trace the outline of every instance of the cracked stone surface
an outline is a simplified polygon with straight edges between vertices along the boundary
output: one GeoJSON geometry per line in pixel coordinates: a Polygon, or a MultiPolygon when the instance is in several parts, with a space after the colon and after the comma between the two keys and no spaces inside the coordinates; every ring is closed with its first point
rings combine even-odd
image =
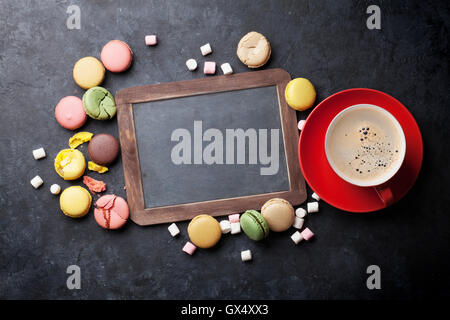
{"type": "MultiPolygon", "coordinates": [[[[0,8],[0,215],[0,299],[38,299],[123,299],[127,298],[184,299],[210,298],[215,299],[319,299],[448,297],[449,273],[449,149],[449,79],[448,70],[449,8],[446,1],[268,1],[192,1],[29,1],[1,1],[0,8]],[[306,217],[305,224],[316,234],[313,241],[295,246],[289,237],[295,230],[269,236],[265,242],[253,242],[243,234],[224,237],[214,249],[198,250],[192,257],[180,251],[187,240],[187,222],[177,223],[182,233],[173,239],[167,230],[168,224],[142,228],[130,222],[120,231],[103,230],[95,223],[93,210],[83,219],[73,220],[60,213],[57,197],[48,192],[51,184],[58,183],[63,188],[80,183],[64,181],[54,171],[53,160],[59,150],[64,149],[73,133],[59,126],[54,117],[54,107],[61,98],[68,95],[82,96],[84,91],[75,84],[72,77],[73,64],[83,56],[99,57],[101,47],[111,39],[125,40],[134,51],[134,64],[124,73],[107,73],[103,86],[113,93],[127,87],[204,77],[201,71],[189,72],[184,64],[188,57],[203,61],[199,47],[209,41],[215,50],[208,58],[219,63],[229,62],[236,73],[248,71],[236,55],[236,46],[242,36],[253,30],[263,33],[271,43],[272,55],[265,68],[282,67],[294,77],[306,77],[316,86],[319,101],[340,90],[356,87],[366,87],[381,90],[399,99],[414,115],[422,132],[424,143],[424,159],[422,171],[415,186],[401,202],[381,212],[368,214],[343,213],[321,201],[320,212],[306,217]],[[382,273],[382,290],[368,290],[366,268],[373,264],[379,265],[382,273]],[[381,30],[368,30],[366,8],[373,4],[380,5],[382,12],[381,30]],[[67,7],[75,3],[81,8],[81,30],[66,29],[67,7]],[[66,268],[74,263],[81,268],[81,290],[68,290],[66,268]],[[156,47],[146,47],[144,40],[146,34],[158,34],[159,41],[156,47]],[[48,156],[40,161],[33,160],[32,150],[43,146],[48,156]],[[244,264],[240,260],[240,251],[252,250],[253,262],[244,264]],[[35,191],[29,181],[39,173],[45,184],[35,191]]],[[[125,197],[122,163],[120,158],[105,175],[89,172],[93,178],[105,181],[108,192],[125,197]]],[[[82,131],[111,133],[118,138],[116,119],[109,121],[88,120],[82,131]]],[[[77,148],[87,155],[87,143],[77,148]]],[[[308,115],[298,112],[298,120],[308,115]]]]}

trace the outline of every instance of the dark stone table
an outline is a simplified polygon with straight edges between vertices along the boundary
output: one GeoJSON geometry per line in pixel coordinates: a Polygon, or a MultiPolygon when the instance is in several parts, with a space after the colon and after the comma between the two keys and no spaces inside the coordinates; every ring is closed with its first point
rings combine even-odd
{"type": "MultiPolygon", "coordinates": [[[[449,297],[449,166],[450,134],[448,41],[449,37],[449,6],[447,1],[110,1],[4,1],[0,2],[0,166],[0,298],[86,299],[90,298],[211,299],[354,299],[449,297]],[[49,193],[49,186],[56,182],[65,187],[75,184],[61,180],[53,170],[53,159],[59,150],[65,147],[72,132],[59,127],[54,117],[54,107],[62,96],[84,94],[72,79],[72,67],[76,60],[87,55],[98,56],[103,45],[110,39],[124,39],[133,49],[136,58],[130,70],[121,74],[107,74],[104,86],[115,93],[122,88],[202,77],[201,72],[186,71],[185,60],[194,56],[200,61],[199,47],[209,41],[214,49],[211,59],[230,62],[236,72],[248,71],[235,56],[236,44],[244,34],[253,30],[261,32],[270,40],[273,51],[267,68],[282,67],[293,76],[309,78],[316,87],[319,101],[340,90],[356,87],[366,87],[381,90],[399,99],[414,115],[423,134],[424,148],[423,168],[415,186],[402,201],[383,211],[369,214],[351,214],[340,211],[321,201],[321,212],[307,217],[306,223],[316,234],[314,241],[294,246],[290,238],[291,231],[271,235],[267,241],[255,243],[242,234],[226,237],[212,250],[199,250],[191,257],[180,251],[187,238],[187,222],[179,224],[182,233],[179,238],[171,238],[165,225],[142,228],[130,222],[120,231],[105,231],[95,223],[92,211],[83,219],[75,220],[65,217],[58,208],[58,198],[49,193]],[[381,7],[381,30],[368,30],[366,8],[373,3],[381,7]],[[381,290],[368,290],[366,285],[368,265],[378,265],[381,269],[381,290]],[[81,270],[81,290],[69,290],[66,286],[68,265],[78,265],[81,270]],[[68,5],[79,5],[81,13],[81,30],[66,28],[68,5]],[[149,33],[158,34],[160,41],[156,48],[147,48],[144,43],[144,36],[149,33]],[[48,158],[38,161],[33,160],[31,151],[40,145],[45,147],[48,158]],[[240,251],[244,249],[251,249],[255,259],[250,263],[241,263],[240,251]],[[37,173],[45,180],[44,186],[34,191],[29,182],[37,173]]],[[[105,180],[109,191],[125,197],[122,163],[119,159],[106,175],[90,174],[105,180]]],[[[105,132],[118,136],[116,121],[101,122],[89,120],[83,129],[96,133],[105,132]]],[[[80,149],[86,154],[86,144],[80,149]]]]}

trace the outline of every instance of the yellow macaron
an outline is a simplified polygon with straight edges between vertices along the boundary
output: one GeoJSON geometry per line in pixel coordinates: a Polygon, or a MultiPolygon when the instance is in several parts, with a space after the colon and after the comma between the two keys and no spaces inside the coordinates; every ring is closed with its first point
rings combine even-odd
{"type": "Polygon", "coordinates": [[[214,246],[220,239],[222,234],[219,222],[214,218],[212,216],[203,214],[197,216],[192,219],[188,226],[188,234],[193,244],[200,248],[209,248],[214,246]]]}
{"type": "Polygon", "coordinates": [[[60,197],[60,207],[63,213],[68,216],[74,218],[79,218],[85,216],[89,211],[91,204],[92,199],[90,194],[85,188],[78,186],[72,186],[65,189],[62,193],[60,197]]]}
{"type": "Polygon", "coordinates": [[[77,179],[82,176],[85,170],[86,164],[85,159],[83,155],[79,150],[75,149],[62,149],[57,155],[54,161],[54,166],[57,173],[65,180],[73,180],[77,179]]]}
{"type": "Polygon", "coordinates": [[[303,78],[297,78],[290,81],[287,85],[285,91],[285,99],[289,106],[296,110],[301,111],[305,110],[313,106],[316,98],[316,92],[314,87],[311,82],[307,79],[303,78]]]}
{"type": "Polygon", "coordinates": [[[92,56],[88,56],[80,59],[75,63],[73,70],[73,77],[75,82],[82,88],[87,90],[93,87],[98,86],[103,82],[105,74],[105,69],[103,65],[99,60],[92,56]]]}

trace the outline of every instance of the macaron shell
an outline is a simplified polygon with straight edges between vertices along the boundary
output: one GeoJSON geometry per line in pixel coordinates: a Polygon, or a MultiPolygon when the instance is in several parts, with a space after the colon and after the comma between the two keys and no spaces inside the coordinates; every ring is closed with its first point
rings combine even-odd
{"type": "Polygon", "coordinates": [[[129,218],[129,208],[127,203],[126,200],[121,197],[117,197],[114,203],[114,205],[111,209],[111,211],[118,215],[121,219],[126,220],[129,218]]]}
{"type": "Polygon", "coordinates": [[[289,201],[286,200],[281,198],[272,198],[264,203],[262,207],[261,211],[263,210],[272,204],[277,203],[283,203],[289,206],[289,205],[292,206],[289,201]]]}
{"type": "Polygon", "coordinates": [[[126,223],[129,216],[129,208],[127,202],[121,197],[113,195],[106,195],[99,198],[96,203],[97,208],[94,209],[94,216],[97,223],[102,227],[106,229],[117,229],[121,227],[126,223]]]}
{"type": "Polygon", "coordinates": [[[120,149],[118,140],[113,136],[109,134],[96,134],[89,143],[88,148],[89,157],[97,164],[104,166],[106,166],[114,162],[118,155],[120,149]]]}
{"type": "Polygon", "coordinates": [[[201,248],[208,248],[212,247],[220,240],[222,233],[219,222],[211,216],[207,215],[199,215],[192,219],[188,227],[188,234],[192,243],[201,248]]]}
{"type": "Polygon", "coordinates": [[[94,211],[94,216],[96,221],[102,228],[107,229],[118,229],[122,227],[128,221],[124,219],[123,219],[116,213],[115,212],[102,209],[99,209],[95,208],[94,211]]]}
{"type": "Polygon", "coordinates": [[[73,76],[74,80],[81,88],[86,89],[99,85],[103,82],[105,74],[105,69],[103,65],[99,60],[94,57],[89,56],[82,58],[75,63],[73,70],[73,76]]]}
{"type": "Polygon", "coordinates": [[[278,198],[274,198],[266,202],[263,206],[261,210],[262,215],[266,221],[271,231],[280,232],[284,231],[290,228],[293,223],[295,218],[294,209],[291,204],[287,201],[283,199],[278,198]]]}
{"type": "Polygon", "coordinates": [[[69,147],[73,149],[77,148],[80,145],[91,140],[93,133],[87,132],[79,132],[75,134],[69,139],[69,147]]]}
{"type": "Polygon", "coordinates": [[[63,213],[68,216],[74,218],[78,218],[82,217],[87,214],[90,208],[92,200],[91,196],[85,188],[78,186],[67,187],[61,194],[60,199],[60,207],[63,213]]]}
{"type": "Polygon", "coordinates": [[[314,87],[311,82],[307,79],[303,78],[297,78],[290,81],[287,85],[285,91],[285,95],[286,101],[290,107],[296,110],[301,111],[305,110],[313,106],[316,98],[316,92],[314,87]]]}
{"type": "Polygon", "coordinates": [[[249,210],[242,214],[240,219],[241,227],[245,234],[251,239],[257,241],[261,240],[268,236],[269,230],[267,223],[264,219],[260,213],[254,210],[249,210]]]}
{"type": "Polygon", "coordinates": [[[54,167],[56,172],[65,180],[74,180],[80,178],[84,173],[86,166],[86,162],[83,154],[79,150],[75,149],[62,149],[57,155],[54,161],[54,167]]]}
{"type": "Polygon", "coordinates": [[[102,87],[93,87],[86,91],[83,96],[82,103],[84,109],[87,115],[94,119],[99,120],[107,120],[112,118],[115,116],[117,108],[116,107],[114,98],[109,91],[102,87]]]}
{"type": "Polygon", "coordinates": [[[75,130],[83,126],[87,119],[86,113],[83,107],[82,99],[74,96],[68,96],[61,99],[58,103],[55,108],[55,117],[58,123],[63,127],[70,130],[75,130]]]}
{"type": "Polygon", "coordinates": [[[130,67],[133,58],[133,54],[131,49],[125,42],[118,40],[112,40],[105,45],[102,50],[100,57],[102,62],[106,69],[112,72],[122,72],[126,70],[130,67]]]}
{"type": "Polygon", "coordinates": [[[103,166],[97,164],[92,161],[89,161],[88,164],[88,169],[92,171],[95,171],[99,173],[104,173],[108,171],[109,169],[107,167],[103,166]]]}
{"type": "Polygon", "coordinates": [[[118,197],[114,195],[104,195],[97,200],[95,204],[96,206],[105,209],[110,209],[114,204],[114,200],[118,197]]]}
{"type": "Polygon", "coordinates": [[[258,68],[266,64],[270,57],[271,53],[271,47],[269,42],[265,36],[257,32],[253,31],[245,35],[240,41],[238,45],[237,52],[238,58],[246,65],[250,68],[258,68]]]}

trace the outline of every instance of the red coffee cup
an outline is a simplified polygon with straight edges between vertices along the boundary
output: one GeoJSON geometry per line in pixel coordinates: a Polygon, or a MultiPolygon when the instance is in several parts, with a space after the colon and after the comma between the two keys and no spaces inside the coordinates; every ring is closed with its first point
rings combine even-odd
{"type": "Polygon", "coordinates": [[[328,126],[325,138],[325,151],[328,162],[335,173],[341,178],[349,183],[361,187],[374,188],[386,207],[394,202],[395,196],[389,186],[389,181],[398,171],[402,165],[406,154],[406,139],[401,125],[393,115],[381,107],[369,104],[359,104],[348,107],[336,115],[328,126]]]}

